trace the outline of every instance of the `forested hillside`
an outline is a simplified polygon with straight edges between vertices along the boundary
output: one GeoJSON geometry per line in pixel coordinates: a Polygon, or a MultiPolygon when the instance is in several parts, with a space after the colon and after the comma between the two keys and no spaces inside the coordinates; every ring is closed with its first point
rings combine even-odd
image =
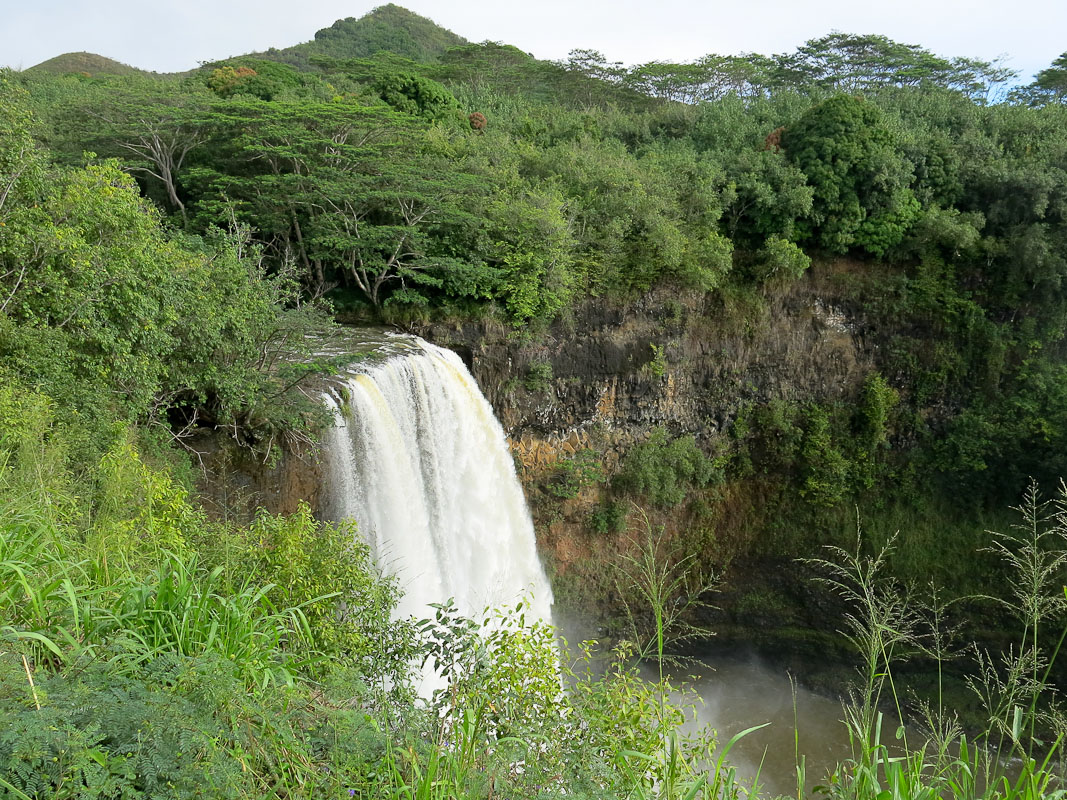
{"type": "MultiPolygon", "coordinates": [[[[892,347],[880,355],[879,374],[896,399],[876,451],[882,459],[966,489],[972,502],[999,504],[1016,496],[1028,474],[1048,483],[1062,473],[1063,404],[1054,388],[1062,384],[1064,138],[1055,64],[1028,87],[1005,89],[1013,75],[997,65],[940,56],[879,37],[832,34],[783,56],[707,57],[694,64],[653,63],[624,69],[591,52],[575,52],[567,64],[544,63],[503,44],[460,45],[433,57],[445,35],[393,6],[334,27],[340,52],[383,48],[377,57],[344,59],[312,53],[308,70],[251,57],[210,65],[180,79],[11,76],[29,87],[37,134],[60,164],[80,166],[87,151],[101,170],[114,158],[182,236],[211,237],[213,230],[248,226],[267,273],[295,280],[306,297],[327,297],[336,309],[363,319],[411,324],[443,316],[496,318],[533,335],[589,296],[632,298],[659,284],[715,293],[730,305],[802,277],[809,266],[849,258],[859,299],[892,335],[892,347]],[[400,29],[429,43],[417,62],[388,51],[400,29]]],[[[843,497],[867,482],[842,464],[840,476],[810,476],[843,497]]],[[[855,440],[855,425],[834,435],[855,440]]]]}
{"type": "MultiPolygon", "coordinates": [[[[314,345],[336,322],[486,332],[529,352],[579,331],[592,306],[626,315],[656,306],[639,373],[648,386],[666,387],[682,364],[670,339],[701,338],[708,362],[773,337],[782,298],[833,295],[864,347],[863,376],[834,394],[802,385],[716,386],[739,399],[720,420],[670,418],[605,452],[572,447],[529,487],[547,528],[563,519],[565,501],[591,497],[582,536],[614,543],[638,517],[664,523],[677,560],[709,575],[767,561],[808,571],[821,543],[854,543],[857,511],[899,579],[942,578],[950,594],[993,593],[995,613],[969,611],[954,622],[998,645],[1011,639],[1012,607],[1021,609],[1025,640],[1005,669],[976,657],[990,685],[1028,682],[1020,694],[987,702],[986,738],[1035,739],[1063,724],[1037,698],[1060,671],[1037,631],[1062,622],[1063,598],[1022,599],[1011,571],[1032,555],[1033,598],[1058,582],[1063,565],[1042,528],[1051,513],[1031,494],[1032,545],[1021,554],[986,533],[1032,485],[1050,497],[1067,470],[1067,53],[1025,85],[1001,64],[936,54],[875,35],[830,34],[783,55],[709,55],[693,63],[614,64],[593,50],[551,64],[503,43],[474,44],[394,5],[325,28],[309,43],[209,64],[184,75],[113,74],[98,56],[0,76],[0,797],[285,796],[435,796],[559,796],[724,796],[738,791],[725,767],[705,784],[687,772],[700,753],[678,745],[667,686],[642,682],[626,657],[599,679],[575,666],[571,692],[560,691],[549,632],[504,624],[485,643],[445,609],[421,630],[384,622],[395,596],[349,528],[316,522],[306,506],[296,514],[213,519],[197,503],[198,436],[215,436],[262,464],[312,448],[328,419],[307,385],[333,368],[314,345]],[[453,672],[457,690],[424,716],[409,693],[409,667],[431,657],[453,672]]],[[[569,386],[547,359],[500,376],[501,392],[533,405],[569,386]]],[[[618,581],[588,562],[559,577],[560,597],[620,603],[618,581]]],[[[728,613],[792,617],[779,600],[748,594],[728,613]]],[[[868,651],[864,736],[874,723],[879,640],[868,651]]],[[[862,795],[846,767],[833,785],[844,796],[862,795]]]]}

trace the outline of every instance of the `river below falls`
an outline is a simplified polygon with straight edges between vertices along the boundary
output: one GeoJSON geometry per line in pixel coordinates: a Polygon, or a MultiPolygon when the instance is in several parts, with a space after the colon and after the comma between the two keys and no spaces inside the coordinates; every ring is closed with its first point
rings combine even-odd
{"type": "Polygon", "coordinates": [[[697,695],[694,726],[711,726],[717,733],[718,746],[723,747],[735,735],[749,728],[769,723],[741,738],[730,751],[725,760],[736,767],[739,777],[749,786],[758,777],[761,796],[797,795],[797,754],[804,758],[806,766],[806,790],[824,782],[828,771],[851,754],[841,703],[792,684],[784,668],[773,668],[754,659],[719,657],[705,660],[677,673],[677,677],[688,676],[683,682],[697,695]]]}

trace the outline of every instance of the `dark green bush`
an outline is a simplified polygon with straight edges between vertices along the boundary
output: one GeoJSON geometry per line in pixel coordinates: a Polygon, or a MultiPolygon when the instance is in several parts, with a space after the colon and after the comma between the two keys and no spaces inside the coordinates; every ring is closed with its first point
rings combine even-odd
{"type": "Polygon", "coordinates": [[[591,512],[589,524],[593,531],[599,534],[616,534],[625,531],[627,526],[627,520],[626,505],[621,502],[610,501],[603,503],[591,512]]]}
{"type": "Polygon", "coordinates": [[[553,369],[551,363],[547,361],[539,361],[530,364],[527,369],[523,379],[523,385],[528,391],[538,393],[547,393],[551,387],[553,379],[553,369]]]}
{"type": "Polygon", "coordinates": [[[691,435],[672,439],[664,428],[656,428],[646,441],[635,445],[625,455],[620,471],[614,480],[614,485],[620,490],[645,497],[655,505],[666,508],[678,505],[685,500],[689,491],[702,488],[714,481],[721,480],[721,473],[712,460],[702,452],[691,435]]]}

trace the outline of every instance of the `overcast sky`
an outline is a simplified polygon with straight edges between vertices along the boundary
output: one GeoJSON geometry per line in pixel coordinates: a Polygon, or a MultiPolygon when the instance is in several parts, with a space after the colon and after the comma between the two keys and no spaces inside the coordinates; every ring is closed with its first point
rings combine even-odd
{"type": "MultiPolygon", "coordinates": [[[[837,30],[850,33],[880,33],[903,43],[918,44],[942,56],[1007,57],[1007,65],[1021,71],[1023,83],[1067,49],[1067,0],[733,0],[409,0],[398,3],[473,41],[499,41],[515,45],[542,59],[563,59],[572,48],[600,49],[610,60],[632,64],[655,60],[689,61],[709,53],[787,53],[809,39],[837,30]]],[[[0,0],[0,64],[22,69],[68,51],[90,51],[151,71],[182,71],[208,61],[275,46],[284,47],[311,39],[316,31],[342,17],[360,17],[382,2],[357,0],[29,0],[0,0]]]]}

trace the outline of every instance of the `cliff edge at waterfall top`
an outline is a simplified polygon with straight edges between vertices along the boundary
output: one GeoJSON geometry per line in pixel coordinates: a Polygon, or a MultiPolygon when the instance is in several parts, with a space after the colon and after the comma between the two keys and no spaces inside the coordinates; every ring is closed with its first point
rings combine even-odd
{"type": "Polygon", "coordinates": [[[400,353],[357,373],[327,397],[337,420],[327,437],[326,450],[331,487],[327,513],[334,519],[354,517],[382,567],[398,577],[404,594],[396,615],[431,616],[430,604],[454,600],[459,612],[476,617],[489,607],[512,606],[525,597],[531,604],[530,618],[550,621],[551,591],[537,555],[533,527],[502,428],[461,360],[452,352],[411,337],[400,353]]]}

